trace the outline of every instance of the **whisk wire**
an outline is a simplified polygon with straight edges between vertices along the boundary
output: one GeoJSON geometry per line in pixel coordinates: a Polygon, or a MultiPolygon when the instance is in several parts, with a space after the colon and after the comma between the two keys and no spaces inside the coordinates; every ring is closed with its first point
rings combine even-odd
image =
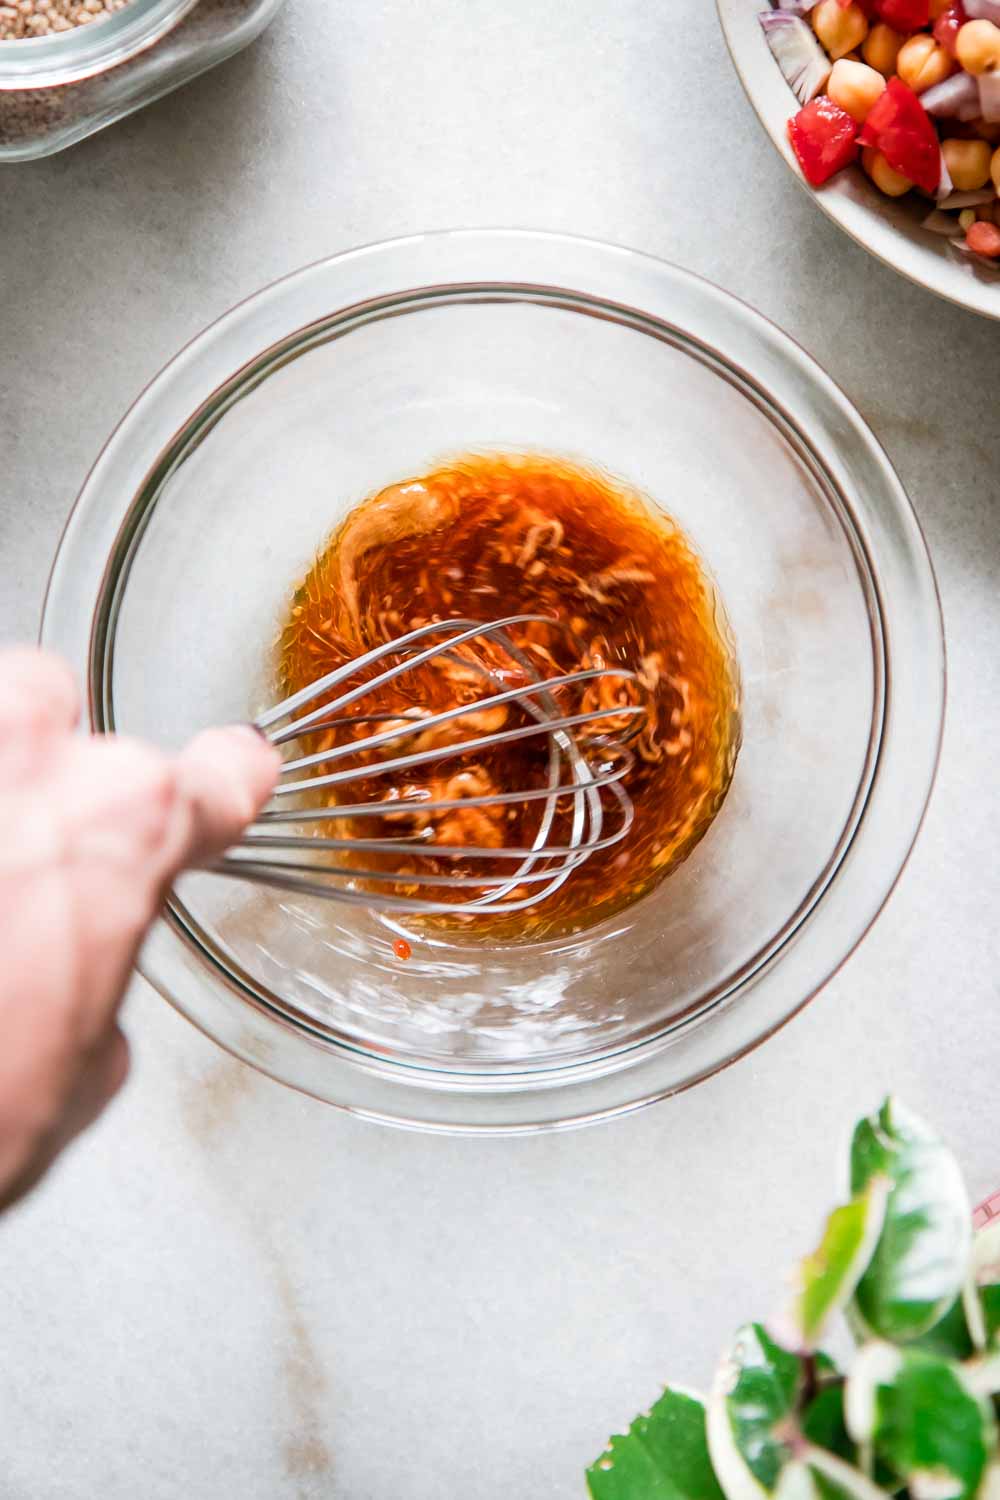
{"type": "MultiPolygon", "coordinates": [[[[493,733],[487,737],[480,736],[443,747],[433,747],[382,761],[376,766],[365,764],[295,782],[279,784],[274,796],[294,795],[317,788],[335,786],[370,777],[373,773],[386,774],[459,757],[482,750],[485,743],[491,746],[520,741],[607,719],[610,711],[603,709],[551,720],[544,719],[536,724],[493,733]]],[[[285,764],[282,775],[328,762],[332,757],[329,752],[320,752],[285,764]]],[[[645,712],[638,705],[615,710],[616,714],[637,716],[645,712]]],[[[357,743],[349,749],[357,753],[357,743]]]]}
{"type": "Polygon", "coordinates": [[[267,732],[271,726],[341,683],[392,655],[404,654],[404,660],[346,693],[333,703],[320,707],[268,736],[277,744],[299,736],[327,712],[344,708],[439,656],[478,637],[501,635],[508,626],[546,621],[546,617],[537,615],[517,615],[490,624],[460,619],[429,623],[393,641],[384,643],[305,687],[258,717],[254,722],[260,730],[267,732]],[[418,640],[463,626],[449,641],[409,655],[418,640]]]}
{"type": "MultiPolygon", "coordinates": [[[[421,814],[487,806],[516,804],[555,797],[580,796],[580,784],[563,782],[552,788],[545,787],[442,799],[400,799],[390,804],[390,812],[407,811],[421,814]]],[[[279,823],[325,822],[369,816],[387,817],[387,803],[383,800],[369,803],[342,803],[321,807],[269,808],[259,815],[255,826],[279,823]]],[[[634,767],[634,757],[624,746],[610,746],[605,753],[619,753],[623,758],[621,764],[596,776],[590,785],[592,789],[603,789],[621,781],[634,767]]]]}
{"type": "MultiPolygon", "coordinates": [[[[593,668],[505,690],[499,693],[426,716],[407,718],[405,714],[385,715],[392,720],[393,727],[367,738],[365,745],[366,752],[374,751],[395,740],[427,733],[452,722],[516,701],[523,705],[525,699],[584,682],[603,678],[634,679],[635,674],[624,669],[593,668]]],[[[286,763],[284,773],[341,758],[357,753],[357,742],[347,742],[286,763]]],[[[312,722],[310,732],[331,728],[336,724],[350,725],[359,721],[350,718],[331,722],[324,720],[312,722]]],[[[594,719],[607,719],[610,713],[605,709],[593,714],[594,719]]],[[[271,737],[274,744],[283,743],[287,737],[283,734],[271,737]]],[[[642,714],[643,709],[630,706],[629,713],[642,714]]],[[[438,747],[436,754],[440,757],[448,747],[438,747]]],[[[330,708],[341,709],[343,699],[330,708]]]]}
{"type": "Polygon", "coordinates": [[[639,728],[646,708],[632,701],[572,712],[559,705],[558,694],[611,679],[634,684],[637,674],[625,668],[598,666],[542,677],[527,651],[510,640],[510,628],[555,621],[543,615],[522,614],[491,622],[456,619],[431,622],[377,647],[316,680],[261,714],[255,724],[278,747],[323,732],[348,730],[351,738],[286,759],[272,801],[241,841],[214,867],[219,873],[305,895],[403,913],[466,915],[520,911],[548,900],[592,854],[612,848],[628,835],[635,814],[622,782],[634,764],[624,731],[639,728]],[[349,803],[330,795],[337,789],[483,755],[499,746],[518,744],[542,737],[548,745],[546,780],[543,785],[462,795],[406,797],[396,791],[382,799],[349,803]],[[513,808],[521,804],[540,806],[537,826],[529,842],[500,847],[447,841],[447,819],[436,829],[430,820],[413,832],[370,837],[275,831],[276,826],[330,824],[338,820],[458,815],[466,809],[513,808]],[[497,691],[438,711],[348,712],[405,675],[443,658],[475,672],[497,691]],[[434,745],[433,738],[462,720],[516,704],[531,722],[434,745]],[[524,681],[507,687],[504,670],[477,659],[473,647],[488,643],[516,665],[524,681]],[[381,755],[387,746],[428,736],[432,743],[404,753],[381,755]],[[482,870],[440,870],[428,859],[481,863],[482,870]],[[569,826],[562,840],[552,842],[560,805],[568,803],[569,826]],[[608,795],[619,816],[606,831],[603,795],[608,795]],[[357,856],[390,856],[388,866],[371,868],[357,856]],[[613,724],[616,735],[585,732],[601,722],[613,724]],[[435,890],[460,892],[464,900],[433,898],[435,890]],[[303,799],[320,792],[330,805],[309,805],[303,799]],[[387,724],[386,728],[355,737],[359,726],[387,724]],[[363,680],[337,693],[360,674],[363,680]]]}

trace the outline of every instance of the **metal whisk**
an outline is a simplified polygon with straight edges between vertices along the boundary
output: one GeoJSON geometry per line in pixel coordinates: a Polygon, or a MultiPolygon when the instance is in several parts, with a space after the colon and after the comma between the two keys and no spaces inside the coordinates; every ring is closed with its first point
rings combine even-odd
{"type": "Polygon", "coordinates": [[[213,867],[220,873],[271,886],[363,906],[414,913],[498,913],[534,907],[555,893],[586,859],[622,841],[634,820],[631,800],[621,784],[634,762],[625,742],[632,734],[595,733],[601,720],[623,722],[638,731],[645,708],[632,702],[567,714],[556,702],[556,692],[600,679],[635,680],[635,674],[621,668],[589,668],[545,678],[507,632],[515,626],[558,623],[540,615],[516,615],[491,623],[456,618],[427,624],[374,649],[326,675],[262,714],[255,724],[279,748],[316,733],[372,725],[371,733],[286,759],[272,800],[248,833],[213,867]],[[407,801],[391,790],[414,769],[477,756],[497,746],[543,737],[548,745],[546,784],[480,794],[407,801]],[[367,838],[309,834],[308,824],[383,819],[538,803],[538,824],[530,844],[516,848],[440,843],[430,820],[414,834],[367,838]],[[482,677],[487,695],[440,711],[360,712],[351,710],[385,686],[442,658],[482,677]],[[457,721],[517,704],[530,722],[395,754],[392,747],[416,735],[423,740],[457,721]],[[518,685],[505,687],[502,671],[477,660],[474,649],[489,644],[518,666],[518,685]],[[386,779],[388,798],[355,802],[338,800],[341,793],[374,777],[386,779]],[[442,873],[432,862],[481,862],[484,873],[442,873]],[[555,842],[556,813],[567,799],[571,802],[569,829],[564,842],[555,842]],[[396,856],[406,869],[368,867],[362,855],[396,856]],[[330,805],[309,805],[309,795],[325,790],[330,805]],[[436,888],[460,892],[453,900],[433,899],[436,888]],[[614,818],[606,819],[605,795],[610,799],[614,818]]]}

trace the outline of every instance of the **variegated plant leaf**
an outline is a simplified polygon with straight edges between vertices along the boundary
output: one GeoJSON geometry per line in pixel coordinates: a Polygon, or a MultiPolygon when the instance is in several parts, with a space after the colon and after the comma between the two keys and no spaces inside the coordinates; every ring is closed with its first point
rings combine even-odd
{"type": "Polygon", "coordinates": [[[1000,1349],[1000,1218],[977,1230],[973,1238],[967,1278],[962,1298],[965,1317],[973,1341],[978,1350],[1000,1349]]]}
{"type": "Polygon", "coordinates": [[[853,1325],[878,1337],[904,1343],[926,1333],[942,1318],[962,1291],[971,1236],[969,1204],[960,1173],[952,1154],[934,1133],[895,1099],[889,1098],[876,1114],[860,1121],[856,1128],[851,1149],[851,1189],[856,1195],[878,1178],[889,1178],[891,1185],[883,1225],[872,1257],[858,1284],[852,1300],[853,1325]]]}
{"type": "Polygon", "coordinates": [[[748,1324],[738,1332],[720,1366],[709,1403],[707,1426],[709,1447],[715,1471],[728,1500],[757,1500],[776,1491],[784,1469],[793,1457],[789,1441],[803,1370],[803,1359],[779,1346],[760,1324],[748,1324]]]}
{"type": "Polygon", "coordinates": [[[791,1320],[797,1336],[805,1349],[814,1349],[825,1334],[832,1319],[848,1302],[870,1262],[879,1241],[892,1184],[888,1176],[874,1175],[851,1201],[833,1210],[827,1221],[819,1246],[799,1264],[796,1295],[791,1309],[791,1320]]]}
{"type": "Polygon", "coordinates": [[[880,1459],[917,1500],[971,1500],[977,1495],[996,1445],[996,1426],[991,1404],[976,1393],[961,1365],[917,1350],[895,1348],[885,1343],[872,1343],[860,1352],[848,1379],[844,1416],[852,1439],[880,1459]]]}
{"type": "Polygon", "coordinates": [[[723,1500],[723,1493],[713,1472],[707,1444],[705,1408],[699,1396],[668,1387],[647,1414],[636,1418],[626,1434],[613,1437],[606,1452],[586,1472],[591,1500],[723,1500]]]}

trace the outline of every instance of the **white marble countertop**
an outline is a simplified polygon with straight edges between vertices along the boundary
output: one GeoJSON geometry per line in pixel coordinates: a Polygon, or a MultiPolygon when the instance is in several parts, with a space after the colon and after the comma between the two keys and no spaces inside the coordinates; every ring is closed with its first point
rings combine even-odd
{"type": "Polygon", "coordinates": [[[727,61],[710,0],[505,0],[293,0],[252,51],[122,125],[47,163],[0,169],[0,634],[33,637],[50,557],[85,470],[129,401],[183,342],[234,302],[284,271],[354,244],[436,226],[511,224],[571,231],[638,246],[708,275],[780,322],[846,387],[895,460],[925,525],[941,583],[950,649],[950,714],[940,781],[917,853],[874,933],[814,1005],[761,1051],[690,1094],[609,1127],[554,1137],[478,1142],[387,1132],[298,1097],[229,1060],[139,985],[126,1010],[135,1068],[124,1095],[27,1203],[0,1222],[0,1497],[4,1500],[278,1500],[336,1496],[359,1500],[581,1496],[583,1467],[670,1375],[703,1385],[728,1329],[775,1302],[785,1264],[805,1248],[836,1182],[835,1151],[853,1117],[891,1087],[936,1119],[961,1153],[974,1194],[1000,1186],[996,1127],[999,801],[993,736],[1000,725],[999,330],[906,284],[843,238],[797,188],[755,122],[727,61]]]}

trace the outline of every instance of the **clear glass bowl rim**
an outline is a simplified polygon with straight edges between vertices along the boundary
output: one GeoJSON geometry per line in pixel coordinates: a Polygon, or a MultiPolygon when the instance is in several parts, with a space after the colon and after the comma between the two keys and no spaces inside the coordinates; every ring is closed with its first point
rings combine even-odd
{"type": "Polygon", "coordinates": [[[124,8],[101,20],[66,31],[39,37],[0,41],[0,92],[64,86],[94,76],[130,59],[158,42],[194,8],[199,0],[131,0],[124,8]]]}
{"type": "Polygon", "coordinates": [[[542,287],[610,302],[666,326],[674,338],[712,353],[760,392],[769,406],[798,433],[849,504],[875,578],[887,655],[886,709],[878,765],[862,820],[830,886],[800,930],[748,983],[687,1024],[602,1061],[490,1078],[411,1068],[320,1038],[201,963],[168,915],[155,928],[139,962],[144,976],[189,1019],[234,1054],[288,1084],[360,1115],[415,1128],[468,1132],[516,1133],[588,1122],[621,1113],[692,1086],[760,1044],[810,1000],[862,939],[890,894],[919,831],[935,775],[940,748],[945,696],[944,638],[935,578],[917,519],[884,451],[842,392],[801,348],[757,312],[696,276],[640,252],[560,235],[514,230],[467,230],[415,236],[347,252],[294,273],[237,306],[183,349],[139,398],[106,444],[76,502],[54,563],[43,615],[42,641],[67,655],[93,695],[95,609],[133,499],[162,454],[213,392],[286,337],[343,309],[425,288],[542,287]]]}

